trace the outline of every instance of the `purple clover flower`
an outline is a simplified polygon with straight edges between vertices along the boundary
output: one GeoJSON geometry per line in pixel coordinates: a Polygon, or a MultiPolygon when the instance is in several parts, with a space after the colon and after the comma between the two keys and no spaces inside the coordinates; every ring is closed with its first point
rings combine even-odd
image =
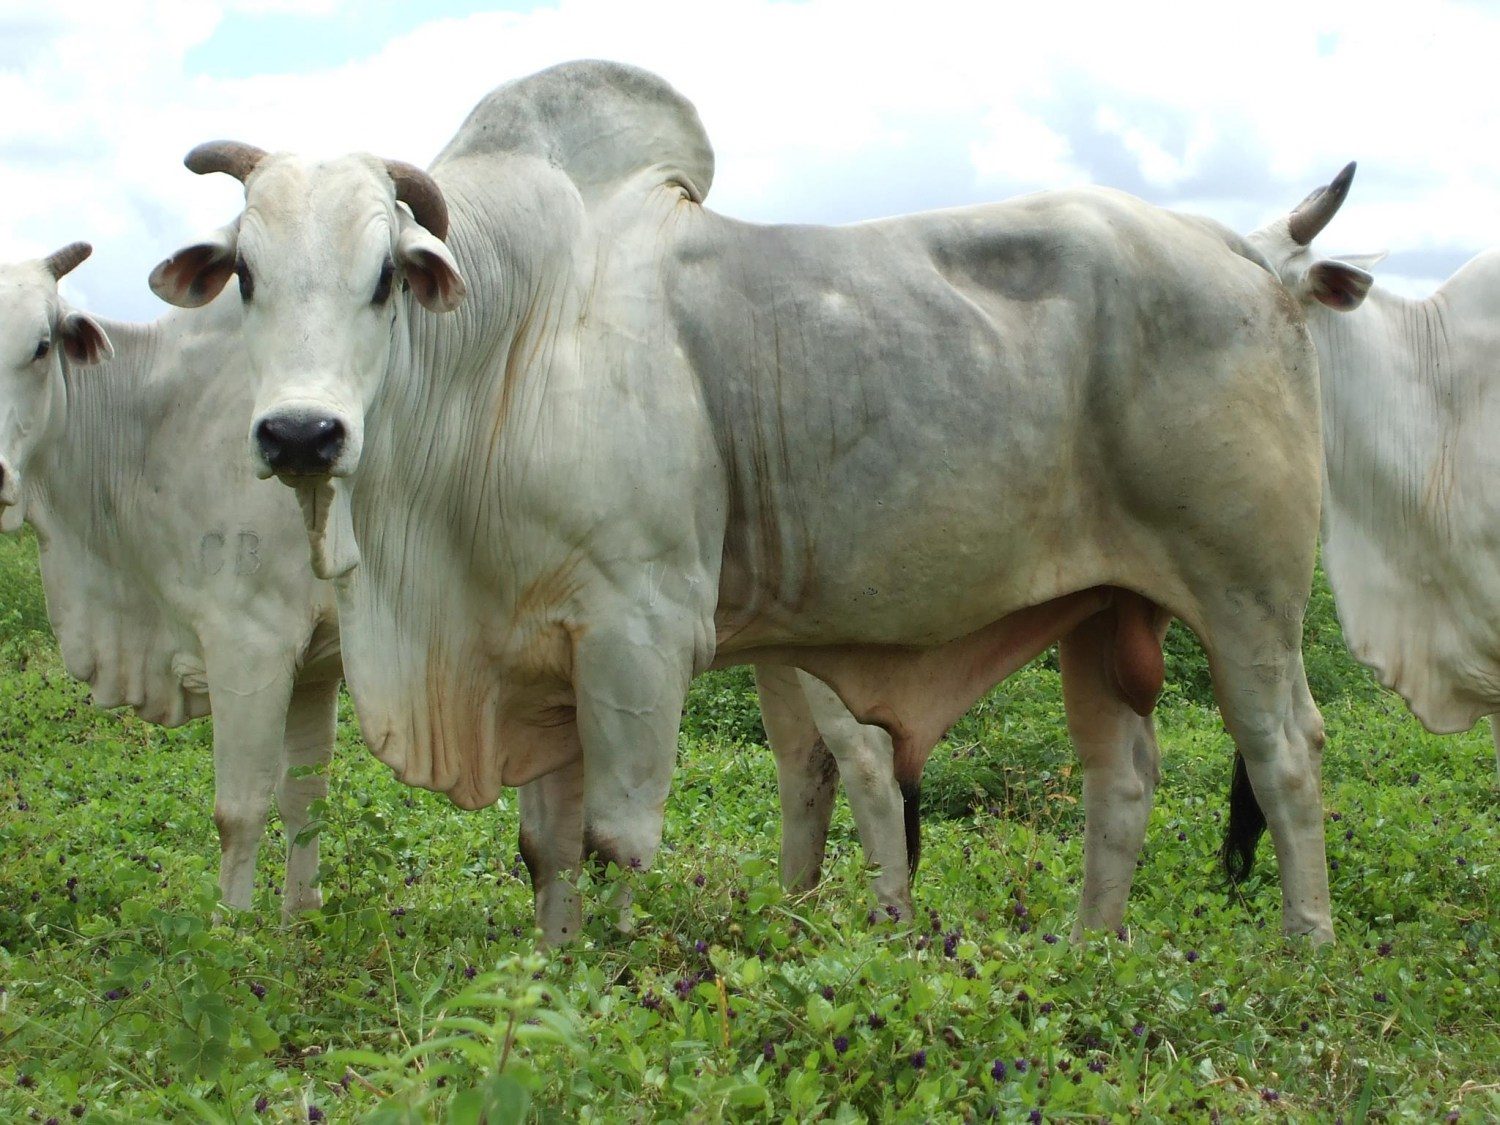
{"type": "Polygon", "coordinates": [[[846,1053],[849,1047],[849,1040],[847,1036],[843,1035],[838,1035],[833,1042],[833,1046],[836,1053],[840,1055],[846,1053]]]}
{"type": "Polygon", "coordinates": [[[926,1064],[926,1051],[919,1049],[911,1054],[910,1059],[911,1066],[917,1070],[921,1070],[925,1068],[926,1064]]]}
{"type": "Polygon", "coordinates": [[[1005,1080],[1008,1072],[1006,1064],[1001,1060],[996,1059],[990,1070],[991,1078],[997,1083],[1005,1080]]]}

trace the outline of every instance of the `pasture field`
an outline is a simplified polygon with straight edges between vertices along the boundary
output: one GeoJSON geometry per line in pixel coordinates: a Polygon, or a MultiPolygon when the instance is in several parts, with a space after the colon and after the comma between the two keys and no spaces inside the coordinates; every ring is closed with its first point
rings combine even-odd
{"type": "Polygon", "coordinates": [[[690,700],[662,858],[653,872],[589,874],[587,930],[579,946],[544,958],[533,951],[530,892],[515,850],[515,799],[473,814],[397,783],[363,750],[346,706],[323,825],[325,912],[278,924],[279,841],[264,849],[255,913],[216,921],[209,726],[169,732],[91,706],[63,669],[47,630],[32,539],[0,540],[0,1121],[549,1121],[1218,1119],[1489,1120],[1500,1118],[1500,802],[1488,730],[1435,739],[1345,656],[1324,588],[1309,621],[1308,668],[1329,725],[1324,792],[1338,945],[1316,952],[1279,936],[1279,894],[1269,840],[1242,899],[1226,892],[1216,867],[1231,757],[1195,646],[1174,636],[1160,721],[1164,774],[1129,914],[1132,932],[1069,945],[1081,857],[1080,781],[1065,734],[1056,671],[1044,659],[985,700],[951,734],[928,768],[926,838],[913,925],[873,920],[848,810],[837,810],[825,886],[801,898],[777,890],[775,776],[745,671],[702,677],[690,700]],[[620,934],[603,907],[613,883],[629,879],[637,897],[634,933],[620,934]]]}

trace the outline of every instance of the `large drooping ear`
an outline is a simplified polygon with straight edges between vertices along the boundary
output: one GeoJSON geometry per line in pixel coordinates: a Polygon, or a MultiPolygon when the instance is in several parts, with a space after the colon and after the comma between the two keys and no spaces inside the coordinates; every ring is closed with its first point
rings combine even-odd
{"type": "Polygon", "coordinates": [[[66,309],[58,319],[57,329],[65,354],[71,363],[77,366],[93,365],[113,356],[112,344],[100,325],[92,318],[81,312],[66,309]]]}
{"type": "Polygon", "coordinates": [[[397,263],[414,296],[422,306],[433,312],[451,312],[461,304],[466,294],[466,285],[448,248],[403,209],[398,207],[399,227],[396,248],[397,263]]]}
{"type": "Polygon", "coordinates": [[[180,250],[156,266],[150,274],[149,283],[154,293],[169,304],[190,308],[201,306],[216,298],[235,271],[237,236],[237,222],[219,229],[203,239],[180,250]]]}
{"type": "Polygon", "coordinates": [[[1372,275],[1357,266],[1336,259],[1324,259],[1316,262],[1309,270],[1305,281],[1306,291],[1312,298],[1337,311],[1347,312],[1357,308],[1364,300],[1374,282],[1372,275]]]}

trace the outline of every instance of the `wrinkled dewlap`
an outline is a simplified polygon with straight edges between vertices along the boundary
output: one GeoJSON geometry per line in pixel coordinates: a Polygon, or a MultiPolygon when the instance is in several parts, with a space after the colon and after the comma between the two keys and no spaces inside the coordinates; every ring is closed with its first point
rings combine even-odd
{"type": "Polygon", "coordinates": [[[171,626],[154,603],[132,590],[122,576],[76,547],[65,547],[55,539],[43,551],[43,579],[53,628],[69,674],[90,686],[92,702],[99,707],[131,706],[144,719],[170,728],[210,712],[201,656],[194,639],[171,626]],[[47,554],[65,553],[55,566],[47,554]]]}
{"type": "MultiPolygon", "coordinates": [[[[141,573],[139,561],[129,556],[127,523],[135,513],[143,446],[151,441],[156,417],[142,367],[120,357],[103,372],[97,368],[67,371],[66,423],[28,481],[28,514],[38,533],[48,614],[69,674],[90,685],[93,702],[100,707],[132,706],[142,718],[168,727],[208,714],[209,704],[200,649],[195,637],[169,620],[158,597],[129,576],[141,573]]],[[[118,352],[127,349],[132,336],[124,326],[109,325],[118,352]]]]}
{"type": "Polygon", "coordinates": [[[1355,313],[1312,312],[1311,324],[1320,355],[1328,477],[1323,519],[1323,558],[1349,651],[1403,698],[1423,725],[1440,734],[1463,731],[1500,706],[1500,619],[1495,599],[1500,583],[1500,502],[1485,483],[1490,477],[1498,399],[1491,391],[1489,344],[1466,336],[1456,294],[1441,316],[1433,301],[1411,301],[1376,288],[1355,313]]]}
{"type": "Polygon", "coordinates": [[[512,403],[507,395],[506,346],[485,347],[476,358],[440,352],[452,339],[514,339],[517,313],[507,311],[482,282],[470,284],[470,304],[451,318],[418,318],[413,337],[415,358],[405,359],[422,377],[392,374],[367,414],[364,457],[351,497],[352,520],[362,562],[338,588],[345,673],[364,734],[373,752],[406,783],[446,793],[459,806],[471,808],[493,803],[499,796],[510,750],[502,736],[501,718],[513,654],[514,560],[497,494],[502,444],[500,417],[512,403]],[[460,318],[504,316],[498,327],[460,318]]]}

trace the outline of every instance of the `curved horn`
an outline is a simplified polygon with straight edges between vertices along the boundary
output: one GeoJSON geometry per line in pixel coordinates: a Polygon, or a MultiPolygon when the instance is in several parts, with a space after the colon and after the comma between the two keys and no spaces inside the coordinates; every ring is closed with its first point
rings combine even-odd
{"type": "Polygon", "coordinates": [[[196,174],[203,175],[216,172],[222,172],[244,182],[267,153],[258,147],[234,141],[220,140],[198,145],[188,153],[184,160],[185,167],[196,174]]]}
{"type": "Polygon", "coordinates": [[[427,173],[409,163],[388,159],[385,163],[389,175],[396,188],[396,199],[407,204],[418,223],[441,241],[446,239],[449,227],[448,207],[439,186],[427,173]]]}
{"type": "Polygon", "coordinates": [[[60,279],[70,272],[90,256],[93,248],[88,242],[78,241],[69,244],[48,256],[44,261],[46,267],[55,279],[60,279]]]}
{"type": "Polygon", "coordinates": [[[1309,195],[1292,213],[1289,220],[1289,233],[1293,240],[1300,245],[1306,246],[1323,230],[1339,209],[1346,197],[1356,169],[1356,162],[1349,162],[1329,184],[1309,195]]]}

